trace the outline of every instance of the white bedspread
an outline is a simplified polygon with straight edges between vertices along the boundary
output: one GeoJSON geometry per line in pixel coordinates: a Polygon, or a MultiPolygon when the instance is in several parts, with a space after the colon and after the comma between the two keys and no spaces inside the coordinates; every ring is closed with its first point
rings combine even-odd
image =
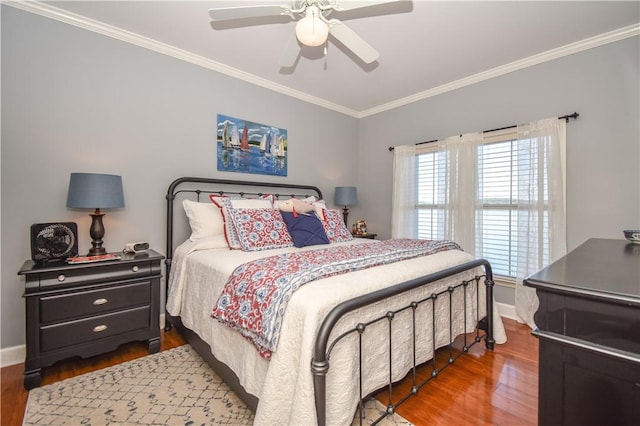
{"type": "MultiPolygon", "coordinates": [[[[295,250],[312,250],[317,247],[291,248],[256,252],[222,249],[208,249],[206,239],[195,242],[188,241],[177,248],[173,256],[167,311],[172,315],[181,317],[184,324],[209,343],[216,358],[229,366],[238,376],[243,388],[260,399],[255,419],[255,425],[309,425],[316,424],[312,377],[310,366],[314,341],[321,321],[331,308],[341,301],[471,260],[471,255],[454,250],[328,278],[307,284],[295,292],[290,301],[283,322],[280,341],[270,361],[261,358],[251,343],[234,330],[222,325],[210,317],[212,308],[228,277],[238,265],[257,258],[295,250]]],[[[349,354],[348,343],[341,343],[332,354],[327,383],[327,423],[333,425],[350,424],[358,401],[358,363],[349,354]]],[[[364,344],[373,355],[364,362],[364,395],[387,383],[387,369],[368,369],[368,364],[383,361],[388,357],[385,328],[376,333],[365,333],[364,344]],[[382,334],[383,338],[373,337],[382,334]]],[[[399,315],[393,322],[393,346],[399,348],[410,344],[410,315],[399,315]]],[[[402,378],[412,365],[410,350],[394,350],[394,381],[402,378]]],[[[500,316],[494,306],[494,337],[497,343],[506,342],[506,336],[500,316]]],[[[418,351],[419,363],[432,358],[431,337],[419,342],[418,351]]],[[[399,297],[390,302],[385,302],[385,310],[404,305],[418,297],[414,294],[399,297]]],[[[423,296],[459,283],[460,279],[434,283],[423,296]]],[[[436,347],[449,343],[448,326],[442,325],[436,337],[436,347]]],[[[467,318],[467,331],[473,331],[475,324],[475,301],[467,318]]],[[[444,311],[443,322],[448,322],[448,303],[437,303],[437,311],[444,311]]],[[[426,306],[417,310],[419,314],[430,319],[431,311],[426,306]]],[[[370,240],[357,239],[344,244],[376,243],[370,240]]],[[[461,324],[454,331],[455,335],[463,331],[461,324]]],[[[461,303],[461,296],[454,299],[454,306],[461,303]]],[[[481,302],[481,317],[484,313],[484,303],[481,302]]],[[[363,313],[373,315],[372,308],[363,313]]],[[[340,331],[341,321],[333,334],[340,331]]],[[[477,271],[466,276],[472,278],[477,271]]],[[[469,301],[474,294],[468,294],[469,301]]],[[[461,311],[456,317],[462,318],[461,311]]]]}

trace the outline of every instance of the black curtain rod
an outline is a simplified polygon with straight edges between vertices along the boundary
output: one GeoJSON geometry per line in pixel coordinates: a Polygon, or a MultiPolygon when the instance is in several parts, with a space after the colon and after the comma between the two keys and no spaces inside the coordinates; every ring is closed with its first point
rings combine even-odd
{"type": "MultiPolygon", "coordinates": [[[[579,113],[575,112],[574,113],[565,115],[558,117],[558,119],[565,119],[567,123],[571,119],[576,119],[579,117],[579,113]]],[[[508,126],[484,131],[481,133],[488,133],[497,131],[504,130],[517,127],[517,125],[510,125],[512,126],[508,126]]],[[[436,139],[432,140],[415,143],[415,145],[419,145],[431,143],[439,141],[436,139]]],[[[388,148],[389,151],[393,151],[394,147],[392,146],[388,148]]]]}

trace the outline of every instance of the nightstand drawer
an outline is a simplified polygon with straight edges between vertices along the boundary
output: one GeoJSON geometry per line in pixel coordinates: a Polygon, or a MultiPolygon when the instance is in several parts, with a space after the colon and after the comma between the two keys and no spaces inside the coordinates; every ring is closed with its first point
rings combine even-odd
{"type": "Polygon", "coordinates": [[[41,338],[41,346],[40,350],[44,352],[112,336],[139,329],[144,329],[150,327],[150,306],[146,306],[127,310],[58,324],[49,326],[44,326],[40,328],[41,338]]]}
{"type": "Polygon", "coordinates": [[[110,311],[149,304],[151,288],[149,281],[134,283],[99,289],[40,297],[40,320],[42,324],[104,313],[110,311]]]}
{"type": "Polygon", "coordinates": [[[124,263],[113,261],[113,263],[107,263],[98,265],[94,264],[91,269],[83,268],[62,268],[57,271],[53,271],[43,272],[39,274],[39,286],[41,290],[45,290],[57,287],[66,287],[75,285],[111,281],[115,281],[121,279],[125,279],[129,280],[136,277],[142,277],[151,275],[151,263],[146,261],[133,263],[124,263]]]}

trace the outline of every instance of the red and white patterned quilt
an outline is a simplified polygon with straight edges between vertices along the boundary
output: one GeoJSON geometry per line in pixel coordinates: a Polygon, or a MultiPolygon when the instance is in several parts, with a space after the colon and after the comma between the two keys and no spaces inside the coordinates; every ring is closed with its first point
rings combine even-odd
{"type": "Polygon", "coordinates": [[[286,253],[259,259],[241,265],[234,270],[229,279],[212,312],[212,316],[222,323],[237,330],[254,344],[264,358],[269,359],[277,345],[284,312],[293,292],[303,285],[311,281],[349,272],[436,253],[447,250],[462,250],[457,243],[450,241],[393,239],[374,244],[364,244],[353,246],[339,246],[307,251],[286,253]]]}

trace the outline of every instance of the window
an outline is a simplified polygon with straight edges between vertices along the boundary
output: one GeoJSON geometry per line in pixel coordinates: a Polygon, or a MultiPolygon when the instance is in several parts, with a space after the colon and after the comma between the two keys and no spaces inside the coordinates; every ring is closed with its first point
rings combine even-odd
{"type": "Polygon", "coordinates": [[[417,156],[417,206],[417,219],[418,223],[417,230],[419,239],[444,239],[444,209],[441,207],[444,201],[444,192],[439,184],[445,170],[444,155],[434,149],[426,152],[419,153],[417,156]]]}
{"type": "MultiPolygon", "coordinates": [[[[474,215],[475,229],[475,256],[488,258],[496,275],[513,278],[517,276],[518,222],[518,166],[531,162],[537,162],[536,150],[518,149],[531,144],[526,140],[517,140],[515,129],[500,131],[484,135],[482,144],[478,147],[477,158],[478,203],[475,211],[469,213],[474,215]]],[[[417,237],[423,239],[444,239],[451,234],[446,228],[452,226],[448,213],[446,183],[448,179],[449,168],[446,152],[439,151],[435,144],[422,146],[417,153],[417,171],[416,175],[417,187],[417,237]]],[[[545,242],[540,249],[543,264],[548,264],[549,257],[548,240],[548,215],[545,209],[544,214],[539,219],[545,242]]],[[[540,184],[543,189],[542,198],[546,200],[547,188],[546,173],[541,173],[540,184]]]]}
{"type": "Polygon", "coordinates": [[[463,249],[477,257],[487,258],[491,263],[496,282],[507,282],[514,285],[516,311],[519,318],[533,328],[535,324],[533,315],[537,309],[535,291],[522,285],[524,279],[566,254],[566,201],[565,197],[566,167],[566,121],[570,116],[538,120],[518,125],[508,130],[489,132],[475,132],[449,137],[434,144],[412,146],[400,145],[394,151],[392,221],[392,238],[450,239],[458,242],[463,249]]]}
{"type": "Polygon", "coordinates": [[[508,140],[484,144],[480,148],[482,161],[479,171],[481,177],[480,196],[482,203],[482,239],[481,244],[476,245],[476,252],[489,259],[496,274],[511,277],[516,277],[516,252],[517,234],[514,229],[517,222],[517,182],[516,177],[517,159],[516,140],[508,140]]]}

